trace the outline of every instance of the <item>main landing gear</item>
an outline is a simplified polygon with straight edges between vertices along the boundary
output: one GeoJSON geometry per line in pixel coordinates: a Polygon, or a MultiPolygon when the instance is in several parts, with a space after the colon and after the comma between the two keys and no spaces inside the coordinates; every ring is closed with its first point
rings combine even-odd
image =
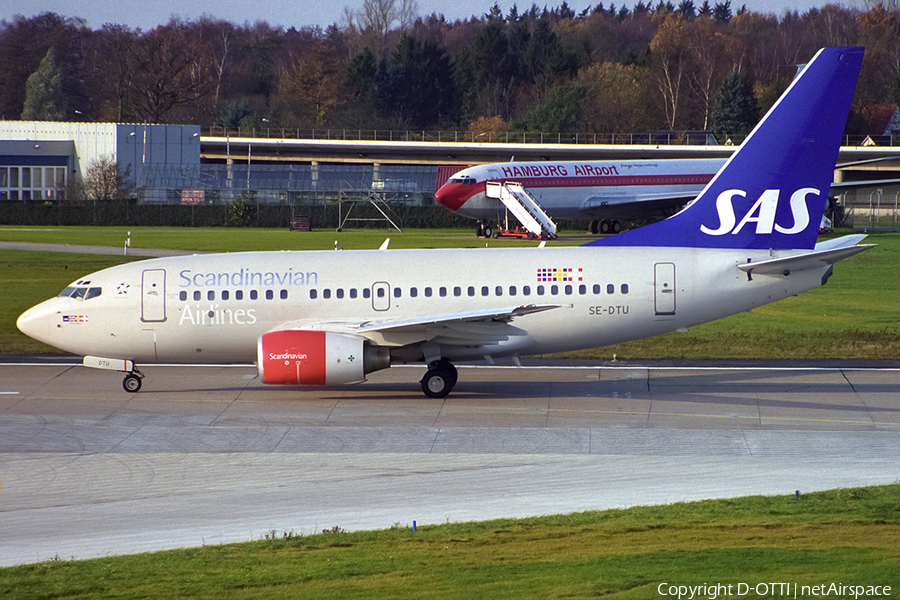
{"type": "Polygon", "coordinates": [[[491,238],[494,234],[494,229],[492,225],[488,222],[482,221],[478,221],[476,228],[476,236],[480,238],[491,238]]]}
{"type": "Polygon", "coordinates": [[[141,389],[142,384],[142,380],[145,376],[144,374],[135,368],[124,377],[123,382],[123,387],[126,392],[135,393],[141,389]]]}
{"type": "Polygon", "coordinates": [[[456,367],[451,363],[445,359],[441,359],[430,362],[428,366],[428,370],[420,381],[424,394],[431,398],[442,398],[447,396],[455,385],[458,378],[458,373],[456,367]]]}
{"type": "Polygon", "coordinates": [[[592,220],[590,224],[590,230],[592,234],[596,234],[600,233],[605,234],[611,233],[616,234],[621,232],[621,223],[617,220],[607,220],[605,219],[600,221],[592,220]]]}

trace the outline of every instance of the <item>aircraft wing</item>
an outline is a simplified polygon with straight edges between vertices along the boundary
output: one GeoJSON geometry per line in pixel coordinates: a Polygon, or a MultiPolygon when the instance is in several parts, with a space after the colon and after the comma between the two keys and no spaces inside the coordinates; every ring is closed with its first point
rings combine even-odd
{"type": "Polygon", "coordinates": [[[465,345],[498,343],[512,336],[526,335],[525,331],[509,324],[514,318],[558,308],[562,305],[550,304],[537,305],[531,304],[497,308],[428,315],[422,317],[372,320],[346,326],[380,344],[397,346],[424,341],[450,345],[465,345]]]}
{"type": "Polygon", "coordinates": [[[876,188],[900,183],[900,179],[875,179],[877,180],[855,181],[830,183],[829,195],[836,196],[845,192],[861,189],[870,188],[876,188]]]}
{"type": "Polygon", "coordinates": [[[753,274],[772,275],[787,275],[792,271],[797,271],[831,265],[841,260],[862,252],[875,245],[857,245],[857,242],[864,238],[864,235],[851,235],[817,244],[815,250],[809,253],[757,262],[750,262],[737,265],[740,270],[753,274]]]}
{"type": "Polygon", "coordinates": [[[668,192],[655,194],[639,194],[612,196],[591,196],[582,202],[579,209],[582,213],[597,218],[636,218],[652,216],[669,216],[696,198],[697,193],[674,193],[668,192]]]}
{"type": "Polygon", "coordinates": [[[696,197],[698,193],[686,193],[682,194],[672,193],[640,194],[636,193],[635,194],[612,196],[592,196],[583,201],[580,208],[585,211],[589,211],[593,209],[622,204],[649,202],[671,201],[672,204],[685,204],[696,197]]]}

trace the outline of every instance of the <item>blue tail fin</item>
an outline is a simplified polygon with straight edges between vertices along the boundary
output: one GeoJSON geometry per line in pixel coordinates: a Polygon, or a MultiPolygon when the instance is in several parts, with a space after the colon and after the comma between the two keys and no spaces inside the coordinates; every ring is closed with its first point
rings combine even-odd
{"type": "Polygon", "coordinates": [[[697,198],[679,213],[663,221],[592,242],[587,245],[781,249],[814,248],[818,232],[864,52],[864,48],[826,48],[820,50],[697,198]]]}

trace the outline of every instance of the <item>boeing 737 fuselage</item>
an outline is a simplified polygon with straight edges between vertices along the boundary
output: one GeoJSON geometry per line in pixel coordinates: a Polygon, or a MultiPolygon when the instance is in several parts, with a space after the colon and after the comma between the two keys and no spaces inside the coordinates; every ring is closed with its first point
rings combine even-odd
{"type": "Polygon", "coordinates": [[[138,364],[256,362],[262,382],[295,385],[337,385],[364,381],[367,374],[395,363],[422,362],[429,368],[420,382],[425,395],[444,397],[457,382],[454,362],[547,353],[611,344],[681,329],[761,306],[821,285],[831,276],[834,263],[866,249],[858,235],[815,243],[863,53],[858,47],[821,50],[693,203],[669,219],[578,247],[562,248],[233,253],[157,259],[117,266],[81,278],[55,297],[23,313],[17,324],[24,333],[58,348],[85,356],[84,365],[127,372],[123,387],[132,393],[142,386],[138,364]]]}

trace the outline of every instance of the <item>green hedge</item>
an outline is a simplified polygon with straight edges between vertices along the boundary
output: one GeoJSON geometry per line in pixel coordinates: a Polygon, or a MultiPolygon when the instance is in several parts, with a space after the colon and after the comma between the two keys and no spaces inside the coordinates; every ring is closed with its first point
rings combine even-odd
{"type": "MultiPolygon", "coordinates": [[[[339,206],[335,203],[321,203],[309,205],[291,205],[255,204],[251,201],[244,206],[243,219],[229,219],[229,205],[183,205],[165,204],[151,205],[120,202],[91,205],[76,205],[41,203],[9,202],[0,203],[0,225],[23,226],[156,226],[179,227],[217,227],[240,223],[244,226],[273,228],[288,227],[293,212],[310,216],[312,229],[337,229],[339,222],[339,206]]],[[[453,214],[438,206],[401,206],[392,207],[391,218],[402,228],[475,228],[474,221],[453,214]]],[[[351,219],[378,219],[369,221],[348,220],[346,228],[386,228],[390,226],[371,205],[359,203],[352,210],[351,219]]],[[[586,229],[587,221],[558,221],[559,229],[586,229]]],[[[349,205],[345,204],[340,215],[345,216],[349,205]]]]}

